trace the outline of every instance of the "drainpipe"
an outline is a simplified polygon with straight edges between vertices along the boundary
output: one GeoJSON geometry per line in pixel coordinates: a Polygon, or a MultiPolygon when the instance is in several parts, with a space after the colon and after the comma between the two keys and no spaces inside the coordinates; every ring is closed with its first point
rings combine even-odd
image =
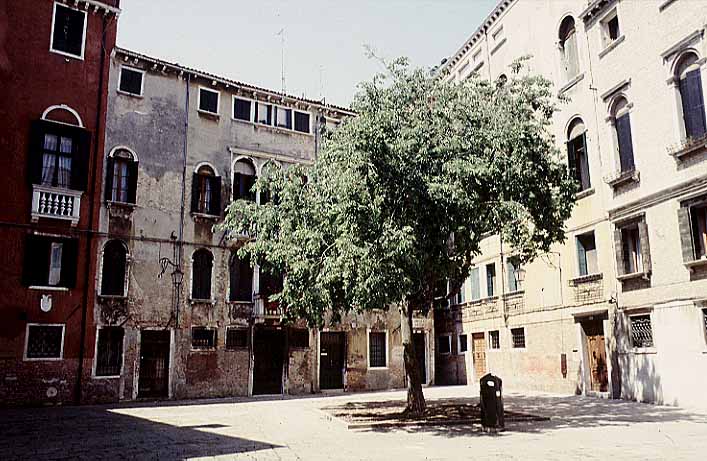
{"type": "Polygon", "coordinates": [[[92,275],[91,271],[92,253],[92,242],[94,234],[98,230],[94,224],[96,179],[99,160],[103,158],[99,149],[101,142],[100,136],[102,123],[106,118],[102,115],[104,110],[103,105],[105,63],[106,47],[106,39],[108,20],[105,16],[102,21],[102,31],[99,80],[97,99],[95,126],[95,139],[90,181],[88,182],[87,195],[90,199],[88,222],[89,230],[86,234],[86,262],[82,305],[79,352],[75,393],[75,403],[80,405],[82,397],[82,376],[84,369],[83,363],[85,355],[85,347],[89,298],[88,293],[89,283],[92,275]]]}
{"type": "MultiPolygon", "coordinates": [[[[180,215],[178,237],[175,249],[175,257],[177,269],[183,272],[182,266],[183,252],[183,242],[185,209],[186,187],[187,156],[188,150],[188,135],[189,113],[190,87],[191,75],[187,72],[186,79],[185,104],[184,131],[183,154],[183,165],[181,183],[181,196],[180,215]]],[[[175,328],[179,330],[180,306],[181,301],[180,297],[183,284],[175,288],[175,328]]]]}

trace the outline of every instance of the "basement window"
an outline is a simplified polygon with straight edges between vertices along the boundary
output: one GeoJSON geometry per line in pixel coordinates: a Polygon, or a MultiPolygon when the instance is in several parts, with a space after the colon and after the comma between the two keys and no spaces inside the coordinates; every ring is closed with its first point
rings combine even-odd
{"type": "Polygon", "coordinates": [[[85,11],[81,11],[58,3],[54,3],[54,7],[50,50],[57,53],[77,58],[83,59],[84,55],[87,15],[85,11]]]}
{"type": "Polygon", "coordinates": [[[54,360],[61,359],[63,354],[64,328],[64,324],[27,324],[27,332],[25,358],[27,360],[54,360]]]}
{"type": "Polygon", "coordinates": [[[112,327],[103,327],[98,330],[97,346],[96,367],[95,375],[103,377],[110,376],[119,376],[121,373],[123,349],[123,342],[124,332],[123,328],[110,326],[112,327]]]}
{"type": "Polygon", "coordinates": [[[500,349],[500,335],[498,330],[493,330],[495,331],[489,331],[489,348],[492,349],[500,349]]]}
{"type": "Polygon", "coordinates": [[[649,314],[645,314],[641,315],[630,316],[630,323],[632,346],[635,348],[649,348],[654,346],[651,318],[649,314]]]}
{"type": "Polygon", "coordinates": [[[248,330],[244,328],[237,328],[229,327],[226,331],[226,350],[233,350],[240,349],[248,347],[248,330]]]}
{"type": "Polygon", "coordinates": [[[526,347],[526,342],[525,331],[523,327],[519,328],[511,328],[512,343],[512,347],[516,349],[521,349],[526,347]]]}
{"type": "Polygon", "coordinates": [[[289,331],[289,344],[291,348],[304,349],[309,348],[309,330],[305,328],[291,328],[289,331]]]}
{"type": "Polygon", "coordinates": [[[119,90],[125,93],[136,96],[142,96],[143,92],[143,81],[144,71],[124,66],[122,66],[119,78],[119,90]]]}
{"type": "Polygon", "coordinates": [[[199,99],[198,103],[199,111],[215,115],[219,115],[219,108],[220,92],[206,88],[200,86],[199,91],[199,99]]]}
{"type": "Polygon", "coordinates": [[[369,332],[369,368],[387,368],[387,332],[369,332]]]}
{"type": "Polygon", "coordinates": [[[216,330],[212,328],[200,327],[192,327],[192,349],[199,350],[205,350],[214,349],[216,346],[216,330]]]}

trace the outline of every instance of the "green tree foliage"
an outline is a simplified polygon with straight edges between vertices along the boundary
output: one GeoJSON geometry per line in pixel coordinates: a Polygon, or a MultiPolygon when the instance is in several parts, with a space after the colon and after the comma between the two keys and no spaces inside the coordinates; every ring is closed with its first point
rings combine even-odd
{"type": "MultiPolygon", "coordinates": [[[[564,239],[564,221],[570,216],[575,186],[559,157],[548,128],[556,106],[550,83],[541,77],[525,75],[521,63],[515,64],[510,78],[495,82],[472,78],[460,83],[447,83],[424,69],[411,69],[403,58],[388,64],[386,72],[361,85],[352,105],[358,116],[345,119],[338,129],[327,135],[320,155],[311,167],[267,168],[254,186],[276,198],[263,206],[240,200],[230,205],[223,227],[235,235],[252,236],[240,250],[252,261],[286,274],[283,290],[277,297],[290,318],[304,318],[313,326],[321,326],[327,318],[337,322],[343,314],[397,305],[410,324],[413,311],[428,312],[439,286],[450,280],[457,288],[468,275],[472,258],[478,254],[482,238],[498,232],[524,262],[564,239]]],[[[403,342],[409,347],[411,339],[403,332],[403,342]]],[[[424,409],[424,401],[413,410],[424,409]]]]}

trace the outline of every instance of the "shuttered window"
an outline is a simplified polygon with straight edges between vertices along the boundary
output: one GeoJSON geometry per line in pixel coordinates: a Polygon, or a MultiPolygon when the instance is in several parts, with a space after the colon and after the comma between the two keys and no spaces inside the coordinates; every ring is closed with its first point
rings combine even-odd
{"type": "Polygon", "coordinates": [[[652,261],[648,233],[648,227],[643,217],[638,219],[618,225],[615,230],[614,244],[615,244],[616,267],[618,268],[618,275],[639,274],[649,274],[652,270],[652,261]]]}
{"type": "Polygon", "coordinates": [[[369,368],[383,368],[387,366],[387,334],[384,332],[369,332],[369,368]]]}
{"type": "Polygon", "coordinates": [[[234,98],[234,108],[233,115],[235,119],[246,121],[251,121],[251,107],[252,101],[238,98],[234,98]]]}
{"type": "Polygon", "coordinates": [[[230,283],[229,290],[229,301],[252,302],[252,295],[253,271],[248,260],[244,258],[240,258],[235,251],[231,253],[229,264],[229,279],[230,283]]]}
{"type": "Polygon", "coordinates": [[[78,248],[78,239],[64,239],[30,234],[26,237],[24,253],[23,272],[23,284],[27,286],[53,286],[71,288],[75,286],[76,279],[78,248]]]}
{"type": "Polygon", "coordinates": [[[103,251],[101,281],[101,294],[105,296],[125,296],[125,281],[127,257],[127,251],[124,243],[119,240],[112,240],[106,243],[103,251]]]}
{"type": "Polygon", "coordinates": [[[192,203],[191,212],[196,213],[205,214],[213,216],[221,216],[221,177],[215,175],[214,170],[210,167],[205,165],[199,168],[197,172],[193,174],[192,187],[192,203]]]}
{"type": "Polygon", "coordinates": [[[678,210],[678,220],[682,249],[683,260],[685,263],[697,260],[707,258],[707,197],[704,196],[684,202],[678,210]]]}
{"type": "Polygon", "coordinates": [[[124,331],[121,327],[103,327],[98,330],[97,347],[96,367],[95,376],[119,376],[121,372],[123,351],[123,343],[124,331]]]}
{"type": "Polygon", "coordinates": [[[86,12],[75,9],[69,7],[55,2],[52,29],[52,33],[51,50],[81,58],[82,58],[84,53],[84,49],[86,22],[86,12]]]}
{"type": "Polygon", "coordinates": [[[233,200],[244,199],[244,200],[255,201],[256,197],[253,187],[256,181],[256,172],[254,166],[249,161],[243,160],[239,160],[234,164],[233,193],[233,200]]]}
{"type": "Polygon", "coordinates": [[[210,251],[204,249],[200,249],[194,252],[192,260],[193,265],[192,270],[192,299],[199,300],[211,300],[211,282],[213,262],[213,257],[210,251]]]}
{"type": "Polygon", "coordinates": [[[29,180],[33,184],[76,190],[85,190],[87,182],[87,168],[90,151],[90,134],[83,128],[41,120],[33,122],[31,130],[29,160],[29,180]]]}
{"type": "Polygon", "coordinates": [[[591,232],[586,234],[581,235],[576,238],[577,245],[578,267],[578,272],[580,276],[597,273],[598,271],[596,247],[594,233],[591,232]]]}
{"type": "Polygon", "coordinates": [[[698,138],[704,135],[707,130],[705,120],[705,111],[700,69],[696,69],[686,73],[681,79],[679,83],[679,90],[682,104],[684,125],[687,138],[698,138]]]}
{"type": "Polygon", "coordinates": [[[522,283],[519,279],[520,263],[513,261],[508,260],[506,263],[507,267],[508,283],[508,289],[509,293],[511,293],[522,290],[522,283]]]}
{"type": "Polygon", "coordinates": [[[568,166],[571,173],[575,179],[581,192],[591,188],[591,183],[586,141],[586,131],[585,126],[581,119],[575,119],[570,126],[568,133],[567,149],[568,157],[568,166]]]}

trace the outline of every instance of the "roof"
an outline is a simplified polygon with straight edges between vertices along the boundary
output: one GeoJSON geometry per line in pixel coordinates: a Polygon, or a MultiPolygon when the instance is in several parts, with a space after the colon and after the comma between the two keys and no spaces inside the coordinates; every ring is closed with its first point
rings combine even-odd
{"type": "Polygon", "coordinates": [[[296,96],[260,87],[239,81],[220,76],[194,68],[174,63],[116,46],[115,51],[116,55],[121,55],[131,58],[148,62],[153,64],[153,68],[161,67],[161,70],[171,69],[178,72],[180,75],[184,73],[228,86],[249,90],[255,93],[261,93],[266,96],[279,98],[284,102],[297,103],[301,103],[319,108],[329,112],[334,111],[339,112],[345,115],[355,115],[355,112],[348,108],[331,104],[327,104],[322,101],[314,100],[296,96]]]}

